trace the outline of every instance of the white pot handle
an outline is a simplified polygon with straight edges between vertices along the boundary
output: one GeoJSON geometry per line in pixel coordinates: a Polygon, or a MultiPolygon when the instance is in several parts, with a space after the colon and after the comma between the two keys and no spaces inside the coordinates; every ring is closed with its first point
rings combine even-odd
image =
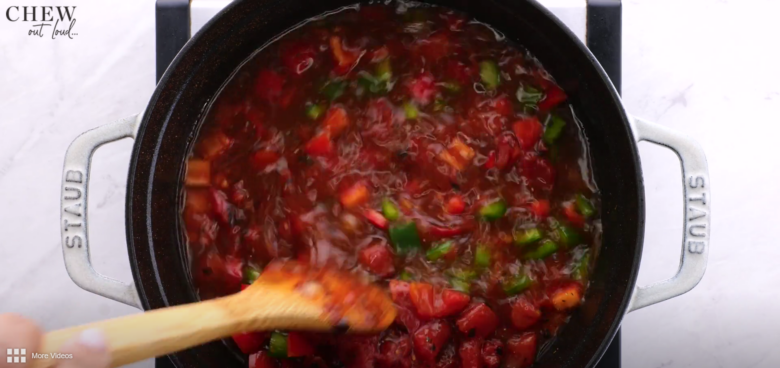
{"type": "Polygon", "coordinates": [[[61,227],[62,247],[66,268],[71,279],[83,289],[137,308],[142,307],[134,284],[122,282],[105,276],[95,271],[90,260],[87,224],[87,198],[91,159],[96,149],[104,144],[127,138],[134,138],[141,115],[139,114],[85,132],[76,138],[69,147],[66,154],[63,171],[61,199],[61,227]]]}
{"type": "Polygon", "coordinates": [[[651,142],[667,148],[676,153],[681,162],[683,179],[684,215],[684,230],[680,265],[677,274],[670,279],[647,286],[636,286],[629,307],[629,312],[684,294],[696,286],[705,273],[709,251],[711,203],[710,186],[707,163],[703,150],[697,142],[691,138],[662,126],[634,117],[632,119],[637,140],[651,142]]]}

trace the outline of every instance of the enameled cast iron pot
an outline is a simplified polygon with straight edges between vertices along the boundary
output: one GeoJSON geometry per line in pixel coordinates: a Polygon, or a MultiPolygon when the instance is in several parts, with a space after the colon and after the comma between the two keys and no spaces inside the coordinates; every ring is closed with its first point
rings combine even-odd
{"type": "MultiPolygon", "coordinates": [[[[284,31],[315,15],[351,4],[358,0],[237,0],[221,12],[184,46],[160,81],[144,113],[87,132],[77,138],[68,149],[63,172],[61,219],[63,250],[68,273],[76,284],[88,291],[146,310],[197,301],[189,276],[179,215],[185,158],[196,136],[202,112],[229,76],[251,53],[284,31]],[[87,231],[87,191],[91,156],[100,145],[124,138],[135,138],[127,185],[126,232],[134,284],[123,283],[98,274],[90,264],[87,231]]],[[[550,348],[541,356],[535,367],[593,367],[613,338],[625,313],[686,293],[698,283],[706,269],[710,224],[710,186],[706,160],[700,146],[685,136],[628,115],[607,76],[583,44],[543,7],[531,0],[435,0],[429,1],[460,10],[493,26],[537,56],[565,90],[581,119],[590,149],[595,177],[602,196],[603,241],[584,304],[575,312],[550,348]],[[645,212],[642,175],[636,144],[643,139],[666,147],[677,153],[682,164],[684,205],[684,232],[680,268],[674,278],[644,288],[635,285],[642,250],[645,212]]],[[[247,367],[246,359],[230,341],[218,341],[176,354],[172,359],[179,367],[247,367]]]]}

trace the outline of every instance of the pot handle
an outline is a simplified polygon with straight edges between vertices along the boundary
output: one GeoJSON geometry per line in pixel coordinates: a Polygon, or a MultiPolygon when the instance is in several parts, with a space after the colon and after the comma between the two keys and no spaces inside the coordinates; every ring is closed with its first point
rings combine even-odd
{"type": "Polygon", "coordinates": [[[666,147],[676,153],[681,163],[683,180],[684,214],[684,229],[680,264],[677,274],[670,279],[647,286],[636,286],[629,307],[629,312],[684,294],[696,286],[704,275],[708,258],[710,231],[710,183],[706,158],[700,145],[690,137],[662,126],[633,117],[634,130],[638,137],[638,141],[646,141],[666,147]]]}
{"type": "Polygon", "coordinates": [[[87,199],[91,160],[95,151],[104,144],[127,138],[134,138],[137,126],[142,115],[138,114],[113,123],[98,127],[83,133],[72,142],[66,153],[63,170],[61,200],[61,233],[63,254],[67,271],[72,280],[83,289],[137,308],[141,307],[137,291],[133,283],[125,283],[105,276],[95,271],[92,265],[89,252],[87,206],[87,199]]]}

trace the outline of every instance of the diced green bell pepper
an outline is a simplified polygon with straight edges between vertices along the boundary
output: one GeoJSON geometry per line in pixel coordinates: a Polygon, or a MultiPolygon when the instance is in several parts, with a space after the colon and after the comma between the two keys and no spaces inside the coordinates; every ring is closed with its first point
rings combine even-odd
{"type": "Polygon", "coordinates": [[[453,93],[459,93],[461,89],[461,87],[458,83],[449,81],[445,82],[442,82],[441,85],[444,89],[446,91],[453,93]]]}
{"type": "Polygon", "coordinates": [[[489,248],[483,244],[478,244],[475,253],[475,258],[474,263],[476,267],[481,268],[486,268],[490,266],[491,260],[491,256],[489,248]]]}
{"type": "Polygon", "coordinates": [[[426,253],[426,258],[430,261],[436,261],[440,259],[453,250],[454,245],[452,241],[446,241],[437,245],[436,245],[429,249],[426,253]]]}
{"type": "Polygon", "coordinates": [[[392,225],[389,230],[390,239],[394,246],[398,254],[405,254],[411,251],[421,248],[421,242],[417,227],[415,222],[411,221],[410,222],[392,225]]]}
{"type": "Polygon", "coordinates": [[[503,289],[507,296],[513,296],[521,293],[527,289],[533,284],[533,280],[527,275],[523,274],[506,280],[503,284],[503,289]]]}
{"type": "Polygon", "coordinates": [[[494,221],[499,219],[504,216],[507,210],[507,203],[503,199],[499,199],[485,205],[479,210],[479,214],[482,219],[486,221],[494,221]]]}
{"type": "Polygon", "coordinates": [[[543,241],[541,245],[536,249],[530,252],[526,253],[525,258],[530,259],[543,259],[555,253],[558,249],[558,245],[553,241],[548,239],[548,240],[543,241]]]}
{"type": "Polygon", "coordinates": [[[403,281],[410,281],[414,280],[414,275],[410,272],[406,270],[405,270],[403,271],[402,271],[398,278],[403,281]]]}
{"type": "Polygon", "coordinates": [[[419,116],[419,112],[416,106],[409,102],[407,102],[403,104],[403,106],[406,118],[407,119],[412,120],[410,119],[415,119],[419,116]]]}
{"type": "Polygon", "coordinates": [[[576,198],[576,205],[578,212],[586,218],[591,217],[595,212],[593,205],[588,199],[581,194],[578,194],[576,198]]]}
{"type": "Polygon", "coordinates": [[[305,108],[305,112],[308,117],[313,120],[317,120],[325,111],[325,106],[320,104],[308,104],[305,108]]]}
{"type": "Polygon", "coordinates": [[[572,247],[577,245],[581,242],[581,237],[579,233],[573,228],[567,225],[561,224],[557,225],[556,233],[561,242],[568,247],[572,247]]]}
{"type": "Polygon", "coordinates": [[[335,100],[343,94],[346,88],[347,82],[342,80],[332,80],[323,86],[320,92],[323,95],[331,101],[331,102],[335,100]]]}
{"type": "Polygon", "coordinates": [[[247,284],[252,284],[260,275],[260,271],[255,268],[251,266],[248,265],[243,268],[243,278],[242,283],[247,284]]]}
{"type": "Polygon", "coordinates": [[[269,345],[269,352],[270,356],[277,358],[287,358],[287,335],[277,331],[273,331],[271,335],[269,345]]]}
{"type": "Polygon", "coordinates": [[[456,278],[449,278],[449,282],[452,288],[452,289],[465,293],[470,293],[470,288],[471,284],[469,281],[456,278]]]}
{"type": "Polygon", "coordinates": [[[533,228],[527,229],[521,231],[515,232],[514,237],[514,243],[519,246],[524,246],[536,242],[542,238],[542,232],[537,228],[533,228]]]}
{"type": "Polygon", "coordinates": [[[385,218],[389,220],[389,221],[393,221],[397,220],[400,216],[400,212],[397,206],[388,198],[384,198],[382,201],[382,212],[385,218]]]}
{"type": "Polygon", "coordinates": [[[497,64],[493,61],[484,61],[479,64],[480,66],[480,77],[486,88],[491,89],[495,89],[500,83],[500,73],[497,64]]]}
{"type": "Polygon", "coordinates": [[[392,76],[392,70],[389,57],[387,57],[378,64],[376,70],[376,79],[382,82],[386,82],[390,80],[392,76]]]}
{"type": "Polygon", "coordinates": [[[543,134],[543,141],[548,144],[552,144],[559,138],[562,133],[566,123],[563,119],[557,116],[552,115],[548,124],[543,134]]]}
{"type": "Polygon", "coordinates": [[[590,260],[590,253],[585,253],[575,264],[572,274],[572,279],[579,281],[583,281],[587,279],[589,270],[590,260]]]}

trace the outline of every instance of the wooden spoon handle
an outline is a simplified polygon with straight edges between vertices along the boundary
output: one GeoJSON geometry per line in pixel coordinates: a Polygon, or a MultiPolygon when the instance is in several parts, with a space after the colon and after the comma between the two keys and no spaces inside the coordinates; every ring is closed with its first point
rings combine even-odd
{"type": "MultiPolygon", "coordinates": [[[[105,334],[112,359],[111,367],[119,366],[146,359],[171,353],[228,336],[242,329],[243,321],[235,317],[229,308],[225,308],[227,298],[172,307],[105,321],[50,332],[45,335],[40,351],[47,353],[61,352],[62,345],[75,337],[84,330],[94,328],[105,334]]],[[[37,368],[51,367],[58,362],[52,359],[32,359],[31,366],[37,368]]]]}

